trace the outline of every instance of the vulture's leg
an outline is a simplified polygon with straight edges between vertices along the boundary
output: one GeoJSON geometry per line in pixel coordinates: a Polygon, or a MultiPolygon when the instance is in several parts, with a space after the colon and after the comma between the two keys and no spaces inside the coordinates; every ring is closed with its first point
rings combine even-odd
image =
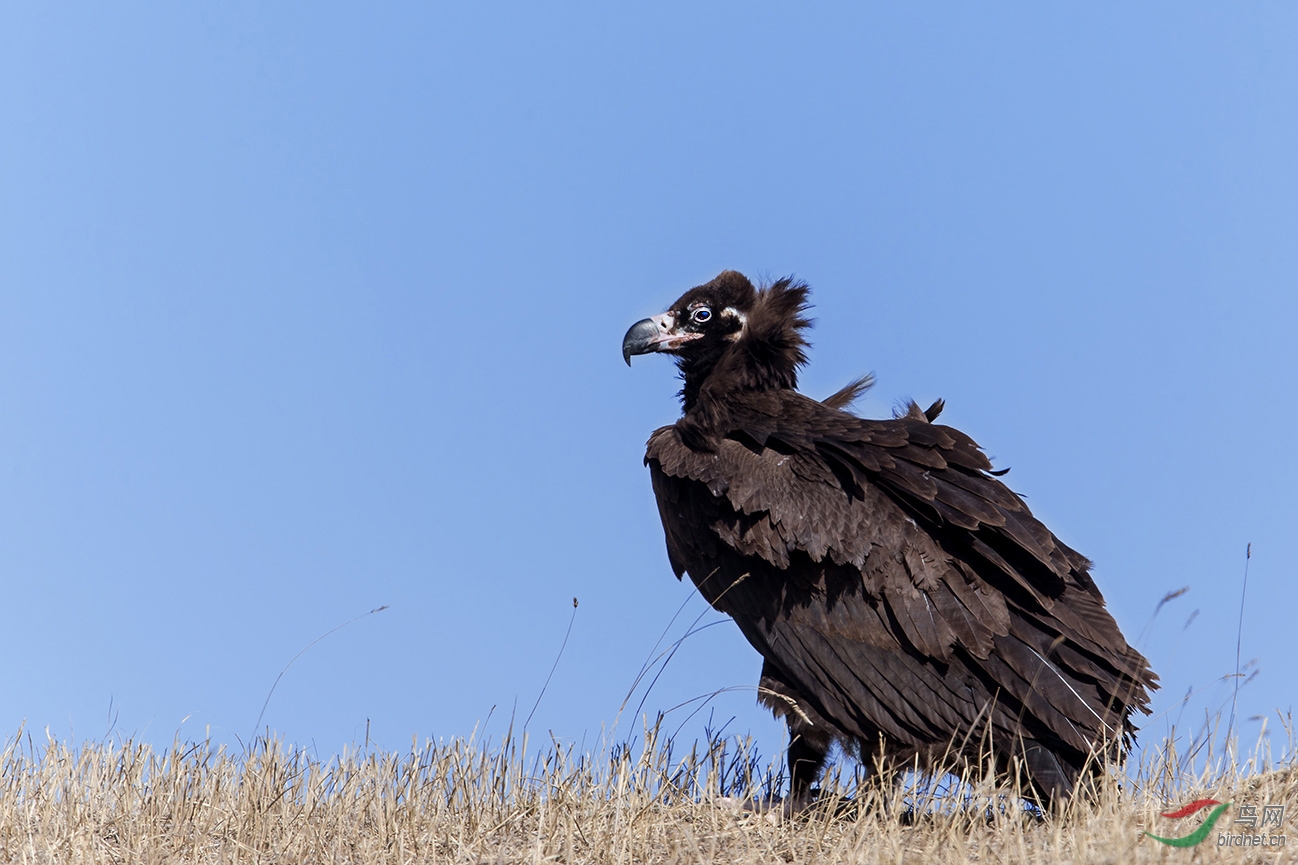
{"type": "Polygon", "coordinates": [[[1005,784],[1021,786],[1023,797],[1045,811],[1049,811],[1062,806],[1071,796],[1074,790],[1077,771],[1071,768],[1053,751],[1033,739],[1020,739],[996,754],[996,773],[1005,784]]]}
{"type": "Polygon", "coordinates": [[[791,718],[789,723],[790,743],[788,750],[788,762],[790,781],[790,796],[795,805],[809,803],[812,798],[812,788],[817,780],[826,760],[828,752],[828,743],[820,741],[809,731],[801,729],[791,718]]]}
{"type": "Polygon", "coordinates": [[[1060,806],[1072,795],[1076,770],[1071,772],[1064,762],[1051,750],[1033,740],[1027,740],[1022,744],[1023,758],[1027,770],[1031,791],[1035,793],[1039,805],[1047,811],[1060,806]]]}
{"type": "Polygon", "coordinates": [[[835,737],[830,726],[773,665],[767,660],[763,666],[758,699],[788,724],[790,743],[787,757],[790,780],[790,793],[784,809],[789,812],[800,810],[814,801],[814,787],[835,737]]]}

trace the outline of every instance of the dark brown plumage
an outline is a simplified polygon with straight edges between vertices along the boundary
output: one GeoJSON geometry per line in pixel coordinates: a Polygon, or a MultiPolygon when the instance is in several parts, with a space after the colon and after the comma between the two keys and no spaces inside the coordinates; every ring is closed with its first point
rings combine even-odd
{"type": "Polygon", "coordinates": [[[805,800],[833,741],[841,742],[872,767],[951,759],[978,762],[990,750],[1001,772],[1019,772],[1043,802],[1070,794],[1082,776],[1130,744],[1133,710],[1145,711],[1156,679],[1143,656],[1127,644],[1089,574],[1090,562],[1058,540],[992,472],[992,465],[968,435],[935,422],[943,402],[888,420],[865,420],[843,410],[872,383],[867,376],[820,403],[796,391],[798,369],[804,362],[807,286],[785,279],[759,291],[742,274],[728,271],[683,295],[666,314],[634,324],[624,340],[624,357],[656,351],[675,354],[683,379],[683,417],[650,436],[646,457],[674,571],[689,576],[710,605],[730,616],[764,658],[759,699],[790,724],[792,795],[805,800]]]}

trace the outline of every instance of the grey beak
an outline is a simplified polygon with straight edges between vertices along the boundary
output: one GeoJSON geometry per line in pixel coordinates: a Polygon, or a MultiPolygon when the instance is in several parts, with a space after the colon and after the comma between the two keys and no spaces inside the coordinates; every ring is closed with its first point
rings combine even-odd
{"type": "Polygon", "coordinates": [[[624,337],[622,348],[623,357],[629,367],[631,363],[631,356],[648,353],[655,350],[654,346],[661,334],[660,326],[652,319],[647,318],[637,322],[629,329],[624,337]]]}

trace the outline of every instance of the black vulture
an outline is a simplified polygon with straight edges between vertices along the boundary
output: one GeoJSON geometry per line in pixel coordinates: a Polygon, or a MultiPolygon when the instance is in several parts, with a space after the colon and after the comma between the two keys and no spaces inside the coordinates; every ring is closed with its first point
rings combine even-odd
{"type": "Polygon", "coordinates": [[[758,698],[790,727],[789,767],[792,802],[807,802],[833,742],[885,773],[905,765],[976,765],[990,757],[1001,777],[1017,777],[1042,804],[1057,803],[1133,741],[1133,711],[1148,713],[1149,695],[1157,680],[1144,657],[1125,640],[1089,573],[1091,563],[1054,536],[1004,483],[973,439],[953,428],[934,423],[943,403],[886,420],[864,419],[844,410],[871,382],[861,378],[823,402],[797,392],[797,371],[806,361],[807,285],[784,278],[760,290],[739,272],[728,271],[684,294],[667,312],[632,325],[623,342],[624,359],[651,352],[674,354],[683,380],[683,417],[650,435],[646,455],[672,567],[678,578],[687,572],[708,604],[731,617],[764,659],[758,698]]]}

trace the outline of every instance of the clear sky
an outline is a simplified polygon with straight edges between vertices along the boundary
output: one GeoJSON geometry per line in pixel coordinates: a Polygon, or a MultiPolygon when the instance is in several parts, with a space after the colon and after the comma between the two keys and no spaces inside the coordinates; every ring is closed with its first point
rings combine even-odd
{"type": "MultiPolygon", "coordinates": [[[[390,604],[313,646],[282,677],[262,724],[325,755],[365,736],[387,748],[489,730],[530,712],[580,599],[569,643],[529,729],[588,744],[616,717],[624,695],[676,609],[686,603],[667,640],[720,617],[671,576],[642,453],[649,432],[677,417],[675,369],[662,357],[624,366],[618,351],[625,328],[726,267],[763,279],[794,274],[812,284],[817,324],[804,390],[821,397],[867,370],[879,381],[858,410],[885,417],[900,399],[947,399],[945,420],[974,436],[1053,531],[1091,558],[1113,613],[1164,678],[1151,731],[1229,706],[1230,684],[1210,686],[1179,711],[1182,696],[1233,670],[1246,544],[1253,543],[1241,651],[1262,670],[1239,695],[1243,718],[1294,706],[1298,428],[1298,7],[1286,3],[1044,4],[543,4],[7,4],[0,13],[0,588],[0,732],[46,728],[59,737],[248,738],[275,676],[304,645],[350,617],[390,604]],[[1160,597],[1189,586],[1145,629],[1160,597]]],[[[708,708],[774,752],[780,732],[751,693],[761,661],[727,621],[687,639],[644,703],[648,713],[733,685],[708,708]]],[[[691,737],[707,716],[669,715],[691,737]]]]}

